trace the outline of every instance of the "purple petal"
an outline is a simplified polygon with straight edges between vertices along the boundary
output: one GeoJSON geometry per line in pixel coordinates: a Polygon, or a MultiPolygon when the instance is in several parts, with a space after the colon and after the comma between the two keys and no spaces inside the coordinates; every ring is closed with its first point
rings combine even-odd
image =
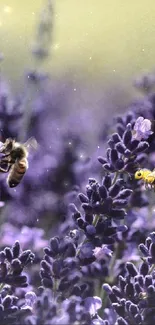
{"type": "Polygon", "coordinates": [[[102,306],[102,302],[101,298],[100,298],[96,296],[92,297],[89,297],[85,299],[84,303],[86,310],[88,310],[91,315],[95,315],[98,309],[100,309],[102,306]]]}

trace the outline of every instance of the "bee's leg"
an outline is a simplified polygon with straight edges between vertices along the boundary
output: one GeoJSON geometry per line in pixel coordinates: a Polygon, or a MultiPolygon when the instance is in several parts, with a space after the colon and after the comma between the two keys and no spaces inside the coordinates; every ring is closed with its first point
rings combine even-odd
{"type": "Polygon", "coordinates": [[[8,163],[10,162],[6,159],[3,159],[3,157],[0,161],[0,163],[8,163]]]}
{"type": "Polygon", "coordinates": [[[149,183],[147,183],[147,189],[150,190],[151,190],[151,184],[149,183]]]}
{"type": "Polygon", "coordinates": [[[5,159],[2,158],[0,161],[0,165],[4,163],[5,164],[9,164],[10,167],[10,164],[14,164],[14,161],[13,160],[5,159]]]}
{"type": "Polygon", "coordinates": [[[151,183],[150,186],[151,186],[151,190],[154,190],[155,192],[155,184],[153,183],[151,183]]]}
{"type": "Polygon", "coordinates": [[[149,190],[149,187],[147,182],[145,182],[145,189],[148,190],[149,190]]]}
{"type": "Polygon", "coordinates": [[[9,154],[5,154],[2,159],[6,157],[10,156],[10,152],[9,154]]]}
{"type": "Polygon", "coordinates": [[[10,167],[10,166],[6,168],[8,169],[5,169],[1,167],[0,168],[0,172],[8,173],[7,172],[9,171],[10,167]]]}
{"type": "Polygon", "coordinates": [[[12,165],[8,162],[9,161],[4,159],[0,161],[0,172],[2,172],[6,173],[10,170],[11,166],[12,165]],[[1,163],[6,163],[7,165],[7,167],[6,168],[2,168],[1,165],[1,163]]]}

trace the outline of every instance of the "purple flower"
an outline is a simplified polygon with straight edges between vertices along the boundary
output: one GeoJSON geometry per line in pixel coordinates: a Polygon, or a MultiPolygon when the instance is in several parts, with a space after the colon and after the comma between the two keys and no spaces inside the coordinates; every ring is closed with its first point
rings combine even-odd
{"type": "Polygon", "coordinates": [[[133,317],[137,322],[137,324],[154,324],[155,292],[155,284],[154,280],[155,274],[153,270],[154,269],[155,255],[155,233],[153,232],[147,237],[144,244],[139,244],[139,251],[143,256],[141,264],[138,268],[131,262],[127,262],[125,267],[126,271],[124,276],[119,275],[119,279],[118,284],[111,287],[109,284],[104,284],[103,287],[109,296],[113,307],[118,315],[117,324],[132,324],[133,317]],[[153,265],[153,267],[150,266],[153,265]]]}
{"type": "Polygon", "coordinates": [[[141,141],[143,139],[148,139],[148,137],[152,134],[154,133],[151,130],[151,121],[147,119],[145,119],[141,116],[136,120],[133,130],[133,138],[139,141],[141,141]]]}
{"type": "Polygon", "coordinates": [[[108,147],[106,151],[106,158],[99,156],[98,159],[105,171],[110,173],[119,172],[134,174],[137,169],[140,163],[145,160],[144,155],[142,160],[142,153],[149,148],[149,143],[145,141],[138,140],[138,138],[133,138],[133,122],[125,124],[122,118],[118,118],[119,123],[117,125],[117,133],[113,133],[110,138],[108,142],[108,147]]]}
{"type": "Polygon", "coordinates": [[[86,310],[88,310],[89,311],[91,315],[95,315],[98,309],[100,309],[102,306],[102,302],[101,298],[100,298],[96,296],[92,297],[87,297],[84,302],[84,303],[86,310]]]}
{"type": "Polygon", "coordinates": [[[106,259],[107,257],[111,257],[112,255],[112,251],[107,247],[108,246],[103,244],[101,247],[95,247],[94,251],[93,249],[94,255],[98,261],[103,260],[101,259],[106,259]]]}
{"type": "Polygon", "coordinates": [[[27,249],[30,247],[35,251],[37,252],[47,245],[48,241],[43,238],[44,234],[44,230],[40,228],[30,228],[26,226],[23,226],[20,230],[16,227],[9,223],[3,223],[0,230],[1,241],[0,242],[0,246],[4,246],[7,245],[11,246],[14,244],[15,240],[19,240],[22,249],[27,249]]]}
{"type": "Polygon", "coordinates": [[[25,305],[21,307],[23,308],[21,309],[30,308],[30,310],[34,308],[33,307],[37,300],[37,297],[35,293],[31,291],[30,291],[26,293],[25,296],[25,305]]]}

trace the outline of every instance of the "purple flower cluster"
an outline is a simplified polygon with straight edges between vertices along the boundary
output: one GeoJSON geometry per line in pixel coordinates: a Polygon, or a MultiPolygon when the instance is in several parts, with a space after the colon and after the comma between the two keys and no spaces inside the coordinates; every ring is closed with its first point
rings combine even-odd
{"type": "Polygon", "coordinates": [[[27,265],[32,263],[34,259],[34,254],[29,250],[21,251],[20,245],[18,241],[16,241],[12,248],[7,247],[6,246],[4,250],[0,252],[0,282],[2,285],[5,284],[11,284],[15,286],[24,287],[28,286],[27,279],[26,275],[22,275],[23,270],[27,265]]]}
{"type": "MultiPolygon", "coordinates": [[[[130,113],[120,120],[116,127],[118,132],[113,134],[107,144],[106,159],[99,157],[99,161],[103,167],[104,175],[98,174],[97,178],[101,178],[101,182],[94,178],[89,178],[88,185],[86,185],[85,194],[81,192],[77,195],[77,188],[73,195],[73,184],[77,185],[74,164],[78,160],[73,159],[75,147],[66,146],[66,139],[61,144],[60,149],[65,151],[63,165],[59,165],[59,157],[61,153],[55,154],[55,164],[51,166],[50,152],[46,158],[46,148],[42,150],[42,158],[47,159],[48,177],[54,171],[58,178],[50,181],[46,177],[46,169],[43,165],[39,178],[35,180],[35,172],[33,176],[33,160],[31,173],[25,177],[17,196],[13,194],[5,204],[3,215],[8,214],[14,204],[18,203],[19,219],[18,214],[13,225],[9,224],[13,218],[8,218],[9,222],[1,225],[1,244],[2,250],[0,254],[1,266],[1,291],[7,290],[6,298],[2,298],[2,311],[4,320],[9,324],[10,320],[16,325],[21,322],[25,325],[30,324],[38,325],[44,322],[48,324],[100,324],[107,325],[110,319],[103,319],[102,305],[110,309],[109,305],[102,296],[102,283],[108,280],[109,284],[104,286],[110,292],[110,285],[125,275],[126,266],[119,263],[119,259],[127,254],[132,239],[132,247],[127,264],[131,271],[133,265],[131,261],[136,248],[136,242],[132,226],[136,217],[132,218],[130,223],[130,216],[135,214],[132,196],[134,188],[139,188],[139,195],[142,195],[142,188],[133,179],[133,174],[137,167],[146,157],[144,153],[149,147],[149,142],[135,139],[135,119],[130,113]],[[75,203],[70,205],[71,213],[67,209],[63,212],[66,219],[63,223],[63,233],[61,231],[62,225],[54,224],[53,231],[49,229],[49,234],[54,234],[47,247],[47,241],[45,236],[46,226],[52,225],[50,219],[53,214],[53,205],[52,194],[56,196],[55,207],[61,199],[62,208],[66,206],[64,193],[71,191],[68,199],[77,196],[75,203]],[[31,228],[35,221],[32,213],[32,222],[28,222],[30,227],[24,226],[27,215],[35,207],[35,217],[41,221],[41,214],[46,215],[46,220],[44,224],[44,230],[37,227],[31,228]],[[61,174],[64,175],[64,182],[68,181],[68,189],[65,189],[61,174]],[[18,241],[12,243],[17,237],[25,251],[22,251],[18,241]],[[6,317],[5,308],[7,303],[9,311],[6,317]],[[24,197],[26,192],[28,199],[25,206],[24,197]],[[18,229],[19,221],[22,226],[21,230],[18,229]],[[125,221],[126,217],[129,223],[128,228],[125,221]],[[28,249],[30,246],[35,254],[28,249]],[[44,256],[41,250],[44,246],[44,256]],[[36,197],[37,207],[34,206],[36,197]],[[11,249],[5,245],[12,245],[11,249]],[[112,273],[116,267],[116,274],[112,273]],[[58,235],[54,236],[56,230],[58,235]]],[[[119,314],[117,322],[126,321],[125,314],[119,314]]],[[[148,263],[152,250],[147,249],[148,258],[144,263],[148,263]]],[[[147,135],[142,138],[147,139],[151,133],[147,127],[147,135]]],[[[140,245],[141,250],[145,251],[146,256],[147,247],[140,245]]],[[[83,188],[83,182],[77,184],[83,188]]],[[[136,130],[140,133],[141,125],[136,130]]],[[[36,117],[35,124],[39,123],[36,117]]],[[[37,163],[36,156],[34,162],[37,163]]]]}
{"type": "Polygon", "coordinates": [[[121,325],[120,324],[124,325],[133,324],[135,322],[140,325],[143,324],[149,325],[154,323],[155,319],[155,274],[154,270],[155,256],[155,234],[153,231],[147,239],[146,237],[145,244],[139,244],[139,250],[142,255],[141,257],[142,261],[138,269],[133,263],[129,262],[126,263],[126,273],[124,277],[120,275],[118,280],[118,284],[111,287],[108,283],[103,285],[104,290],[108,293],[111,303],[117,314],[119,316],[115,324],[121,325]]]}
{"type": "Polygon", "coordinates": [[[107,149],[106,158],[107,159],[105,159],[101,157],[98,158],[99,162],[103,165],[103,167],[106,171],[113,172],[115,171],[124,172],[134,173],[137,168],[137,166],[141,160],[141,156],[137,155],[140,153],[144,152],[148,147],[149,146],[147,142],[136,139],[133,136],[132,125],[133,124],[129,123],[126,125],[124,124],[122,119],[120,119],[120,125],[117,126],[118,132],[119,133],[114,133],[108,142],[110,148],[107,149]]]}
{"type": "MultiPolygon", "coordinates": [[[[153,169],[155,165],[155,130],[154,126],[155,112],[154,75],[145,76],[135,82],[136,87],[143,92],[144,97],[130,104],[125,114],[117,117],[105,125],[103,120],[103,129],[94,125],[101,125],[102,115],[83,110],[78,121],[78,115],[72,107],[74,99],[70,97],[69,86],[65,88],[59,82],[55,85],[44,72],[32,68],[27,75],[26,90],[22,89],[24,95],[13,99],[5,85],[0,80],[0,114],[1,142],[10,137],[22,143],[33,135],[39,143],[38,151],[28,155],[29,167],[18,187],[12,189],[7,186],[5,173],[0,175],[0,211],[1,215],[0,228],[0,317],[2,325],[53,325],[57,324],[68,325],[151,325],[155,323],[155,214],[154,193],[152,189],[146,191],[145,184],[149,180],[144,177],[140,180],[135,179],[134,175],[138,170],[149,169],[151,178],[155,178],[153,169]]],[[[51,46],[54,10],[52,2],[49,0],[40,17],[33,54],[35,59],[41,64],[49,55],[51,46]]]]}

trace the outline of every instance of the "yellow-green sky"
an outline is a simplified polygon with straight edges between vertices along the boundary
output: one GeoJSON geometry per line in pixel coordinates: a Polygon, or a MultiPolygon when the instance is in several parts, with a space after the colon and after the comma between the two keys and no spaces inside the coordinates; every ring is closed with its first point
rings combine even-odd
{"type": "MultiPolygon", "coordinates": [[[[155,65],[155,0],[149,0],[55,0],[55,22],[54,39],[52,55],[48,61],[48,67],[54,75],[65,74],[75,70],[78,75],[82,78],[100,79],[110,80],[118,78],[132,78],[146,71],[154,69],[155,65]]],[[[40,11],[46,0],[0,0],[0,50],[4,53],[5,59],[2,65],[3,74],[7,74],[12,80],[19,80],[23,72],[23,68],[34,65],[29,50],[34,38],[36,25],[40,11]]]]}

